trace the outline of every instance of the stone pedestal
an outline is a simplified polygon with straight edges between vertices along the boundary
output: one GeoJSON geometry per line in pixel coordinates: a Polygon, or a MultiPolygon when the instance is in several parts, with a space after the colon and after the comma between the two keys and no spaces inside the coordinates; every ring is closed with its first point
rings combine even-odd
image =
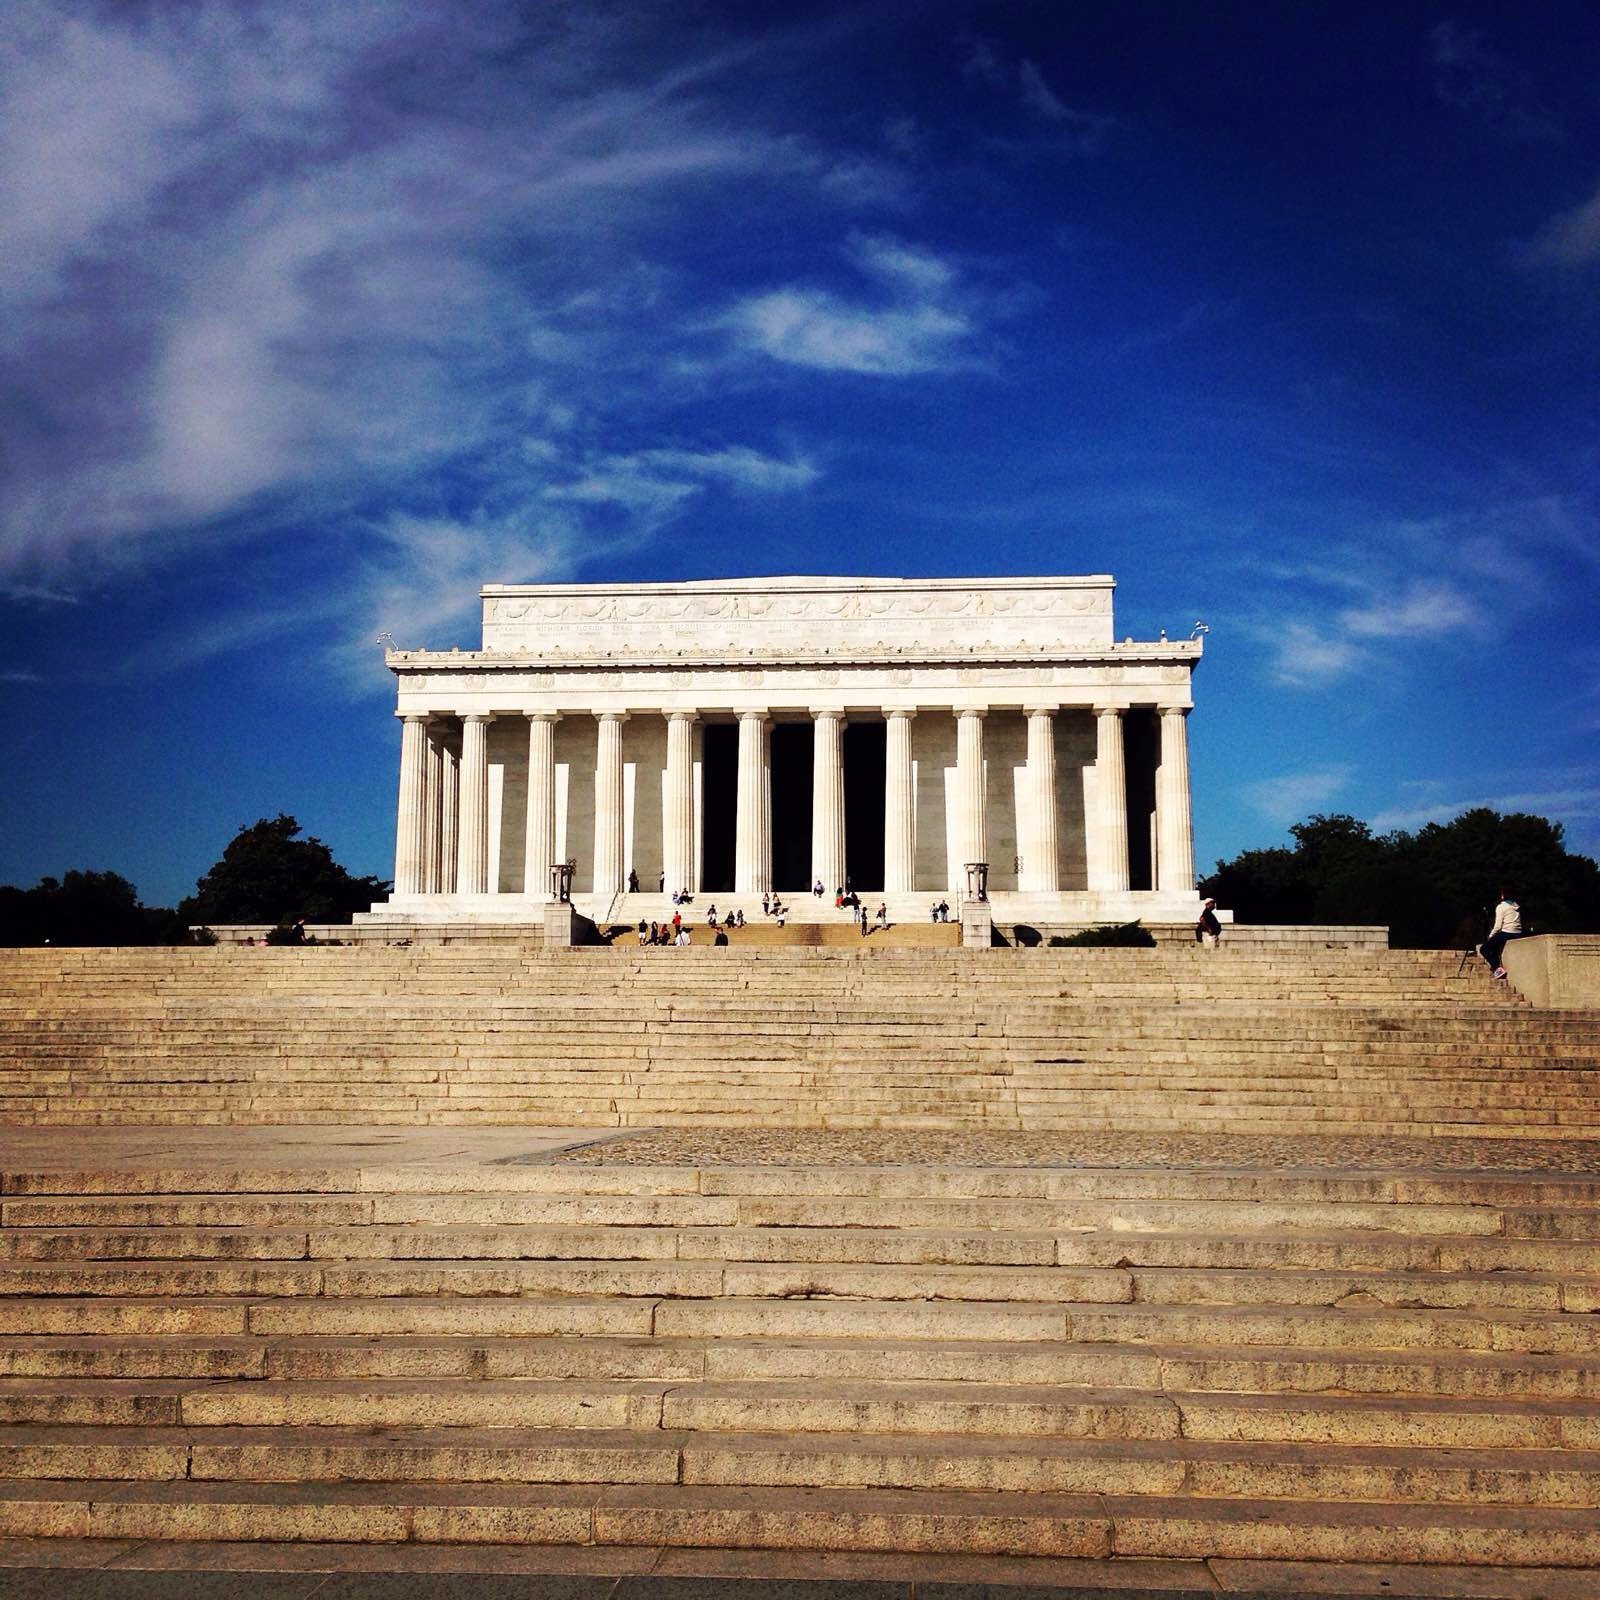
{"type": "Polygon", "coordinates": [[[989,949],[993,941],[993,918],[991,904],[981,901],[964,901],[961,907],[961,942],[964,949],[989,949]]]}

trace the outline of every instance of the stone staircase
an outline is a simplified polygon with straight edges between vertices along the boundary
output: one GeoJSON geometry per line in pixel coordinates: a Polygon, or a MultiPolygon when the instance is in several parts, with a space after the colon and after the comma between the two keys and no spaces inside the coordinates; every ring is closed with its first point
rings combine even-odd
{"type": "Polygon", "coordinates": [[[664,1165],[515,1160],[238,1170],[166,1159],[6,1172],[0,1220],[0,1535],[91,1539],[645,1545],[1142,1558],[1586,1566],[1600,1561],[1600,1178],[1541,1172],[921,1166],[664,1165]]]}
{"type": "Polygon", "coordinates": [[[1403,951],[1228,949],[974,951],[876,948],[552,950],[516,945],[3,952],[0,956],[0,1123],[23,1124],[506,1124],[612,1128],[677,1126],[1189,1131],[1208,1128],[1270,1133],[1509,1135],[1556,1140],[1600,1129],[1600,1014],[1535,1010],[1453,954],[1403,951]]]}

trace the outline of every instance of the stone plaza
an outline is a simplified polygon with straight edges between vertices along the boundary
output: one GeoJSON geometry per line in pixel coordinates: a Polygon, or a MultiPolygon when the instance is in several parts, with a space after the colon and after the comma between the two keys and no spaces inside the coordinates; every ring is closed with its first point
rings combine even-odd
{"type": "Polygon", "coordinates": [[[919,915],[927,897],[965,895],[967,863],[984,863],[995,915],[1046,922],[1192,921],[1196,910],[1186,731],[1199,640],[1115,640],[1109,575],[1004,579],[779,578],[640,585],[485,586],[481,650],[390,650],[402,727],[394,894],[373,915],[380,922],[537,922],[557,863],[571,862],[573,899],[592,916],[630,918],[629,887],[651,898],[683,889],[728,901],[776,892],[798,906],[816,884],[887,901],[896,917],[919,915]]]}

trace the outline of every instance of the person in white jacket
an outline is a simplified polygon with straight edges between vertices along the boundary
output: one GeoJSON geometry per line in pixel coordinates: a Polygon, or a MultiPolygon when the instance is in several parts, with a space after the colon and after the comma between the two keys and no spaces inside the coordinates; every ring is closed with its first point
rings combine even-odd
{"type": "Polygon", "coordinates": [[[1487,939],[1477,948],[1496,979],[1503,980],[1508,976],[1502,963],[1503,948],[1509,940],[1523,936],[1522,918],[1519,904],[1508,891],[1502,890],[1494,912],[1493,922],[1487,939]]]}

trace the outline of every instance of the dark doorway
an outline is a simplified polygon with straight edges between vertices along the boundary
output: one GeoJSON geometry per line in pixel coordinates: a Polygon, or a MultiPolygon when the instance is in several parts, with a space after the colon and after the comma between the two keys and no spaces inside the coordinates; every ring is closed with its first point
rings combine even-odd
{"type": "Polygon", "coordinates": [[[843,754],[846,828],[846,864],[848,881],[857,891],[881,891],[885,881],[884,831],[887,723],[877,718],[870,721],[849,722],[843,731],[843,754]]]}
{"type": "Polygon", "coordinates": [[[814,743],[811,724],[778,723],[772,728],[770,752],[772,795],[771,815],[773,888],[787,892],[803,892],[811,888],[811,837],[813,810],[814,743]]]}
{"type": "Polygon", "coordinates": [[[1129,887],[1134,891],[1154,888],[1154,864],[1152,860],[1152,820],[1155,808],[1156,772],[1159,738],[1156,714],[1147,710],[1135,709],[1124,713],[1124,752],[1128,818],[1129,887]]]}
{"type": "MultiPolygon", "coordinates": [[[[734,723],[707,723],[703,725],[702,778],[701,881],[704,892],[729,893],[734,889],[737,780],[738,728],[734,723]]],[[[679,886],[668,885],[669,894],[679,886]]]]}

